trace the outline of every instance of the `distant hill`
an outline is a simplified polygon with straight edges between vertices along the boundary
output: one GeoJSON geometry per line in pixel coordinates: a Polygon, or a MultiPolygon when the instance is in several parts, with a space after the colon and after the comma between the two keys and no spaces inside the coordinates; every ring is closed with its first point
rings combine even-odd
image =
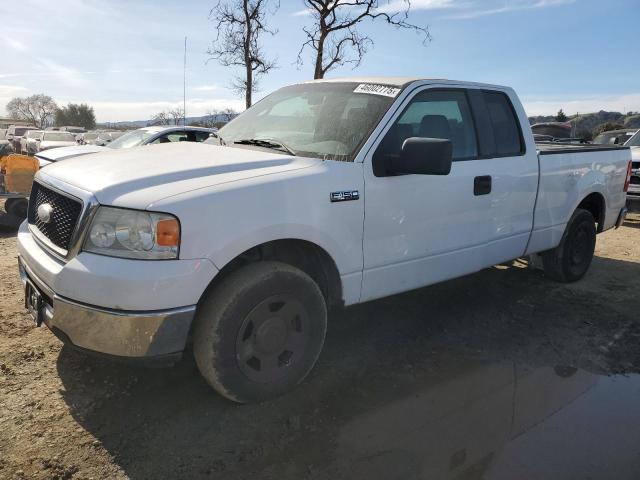
{"type": "MultiPolygon", "coordinates": [[[[605,124],[618,124],[625,128],[636,128],[640,129],[640,112],[635,112],[628,114],[623,114],[619,112],[615,112],[599,111],[600,112],[569,116],[568,119],[575,128],[575,134],[580,137],[587,133],[594,135],[598,132],[599,128],[605,124]]],[[[530,124],[549,122],[555,121],[555,116],[534,116],[529,118],[530,124]]]]}
{"type": "MultiPolygon", "coordinates": [[[[138,120],[134,121],[106,122],[96,124],[96,128],[131,129],[146,127],[152,124],[152,120],[138,120]]],[[[186,125],[198,124],[206,121],[211,123],[224,122],[226,121],[226,115],[222,114],[218,115],[208,115],[196,117],[186,117],[186,125]]]]}

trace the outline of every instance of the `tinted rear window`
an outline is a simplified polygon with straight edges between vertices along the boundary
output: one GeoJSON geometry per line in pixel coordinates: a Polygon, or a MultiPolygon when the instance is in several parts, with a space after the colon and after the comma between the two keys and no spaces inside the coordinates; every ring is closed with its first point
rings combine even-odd
{"type": "Polygon", "coordinates": [[[518,120],[516,116],[510,101],[504,93],[498,92],[484,92],[485,101],[492,126],[494,132],[496,148],[496,154],[500,156],[521,155],[524,151],[518,120]]]}

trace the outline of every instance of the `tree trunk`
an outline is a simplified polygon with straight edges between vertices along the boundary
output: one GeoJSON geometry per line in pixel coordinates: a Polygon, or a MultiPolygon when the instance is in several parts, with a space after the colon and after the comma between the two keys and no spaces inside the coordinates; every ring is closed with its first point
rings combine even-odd
{"type": "Polygon", "coordinates": [[[318,44],[318,48],[316,58],[315,66],[314,79],[322,79],[324,75],[322,64],[323,62],[323,57],[324,41],[320,40],[318,44]]]}
{"type": "Polygon", "coordinates": [[[252,103],[253,77],[252,76],[253,71],[250,63],[248,63],[246,67],[246,90],[245,94],[246,106],[247,109],[251,107],[252,103]]]}
{"type": "Polygon", "coordinates": [[[320,32],[318,43],[317,53],[316,58],[314,75],[314,79],[323,79],[324,75],[323,67],[323,63],[324,45],[327,34],[325,30],[326,28],[325,24],[324,19],[321,19],[320,32]]]}

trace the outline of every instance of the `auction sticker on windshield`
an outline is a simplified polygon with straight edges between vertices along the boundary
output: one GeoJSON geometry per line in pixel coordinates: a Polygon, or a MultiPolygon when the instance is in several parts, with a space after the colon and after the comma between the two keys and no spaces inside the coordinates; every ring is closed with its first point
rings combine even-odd
{"type": "Polygon", "coordinates": [[[401,89],[400,88],[377,84],[359,84],[354,91],[354,93],[365,93],[385,96],[393,98],[397,96],[401,89]]]}

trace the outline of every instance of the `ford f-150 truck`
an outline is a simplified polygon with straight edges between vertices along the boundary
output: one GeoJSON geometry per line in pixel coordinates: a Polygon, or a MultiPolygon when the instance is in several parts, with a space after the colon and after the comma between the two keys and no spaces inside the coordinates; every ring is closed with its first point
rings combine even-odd
{"type": "Polygon", "coordinates": [[[593,256],[597,233],[621,225],[626,213],[625,200],[631,166],[629,149],[615,146],[535,145],[524,109],[512,89],[484,84],[407,78],[358,78],[314,81],[285,87],[261,100],[218,132],[218,146],[185,142],[109,151],[53,164],[37,172],[30,199],[28,216],[18,233],[19,267],[25,286],[25,302],[37,324],[45,323],[57,336],[77,348],[119,357],[175,359],[192,343],[196,362],[204,378],[221,394],[237,402],[252,402],[278,395],[300,382],[314,366],[324,342],[329,307],[356,304],[464,275],[526,255],[554,281],[575,282],[586,274],[593,256]]]}

